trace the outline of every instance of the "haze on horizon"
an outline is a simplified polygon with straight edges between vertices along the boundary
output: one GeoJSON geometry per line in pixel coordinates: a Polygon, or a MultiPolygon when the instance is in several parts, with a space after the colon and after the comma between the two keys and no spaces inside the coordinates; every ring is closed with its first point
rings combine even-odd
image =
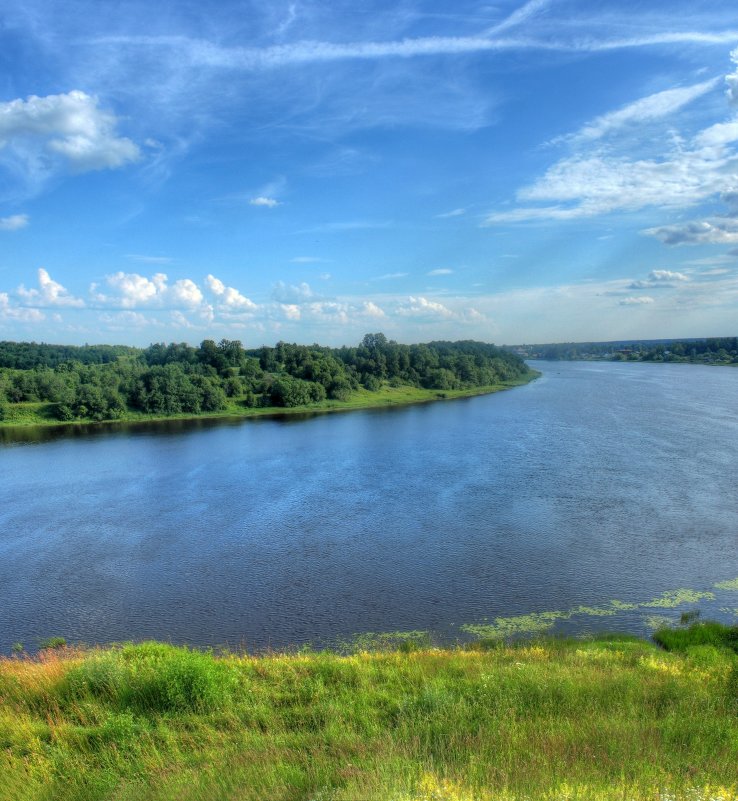
{"type": "Polygon", "coordinates": [[[725,2],[623,2],[619,0],[502,0],[498,2],[412,0],[323,3],[301,0],[98,4],[86,1],[12,0],[4,5],[0,54],[0,339],[139,344],[238,338],[248,347],[280,340],[338,345],[356,343],[366,331],[380,331],[401,342],[470,338],[501,343],[733,336],[738,315],[738,19],[725,2]]]}

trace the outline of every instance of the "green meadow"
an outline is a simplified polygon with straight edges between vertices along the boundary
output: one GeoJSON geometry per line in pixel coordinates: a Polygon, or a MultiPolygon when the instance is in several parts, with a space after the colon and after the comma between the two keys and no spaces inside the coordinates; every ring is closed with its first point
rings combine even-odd
{"type": "Polygon", "coordinates": [[[435,649],[421,637],[408,636],[395,643],[359,643],[354,653],[314,652],[255,655],[226,652],[205,652],[153,642],[88,649],[67,648],[57,639],[33,657],[20,653],[0,661],[0,800],[45,799],[49,801],[163,799],[322,801],[486,801],[636,799],[652,801],[735,801],[738,790],[738,627],[699,622],[657,632],[654,643],[619,634],[584,640],[546,638],[515,643],[485,639],[463,647],[435,649]]]}

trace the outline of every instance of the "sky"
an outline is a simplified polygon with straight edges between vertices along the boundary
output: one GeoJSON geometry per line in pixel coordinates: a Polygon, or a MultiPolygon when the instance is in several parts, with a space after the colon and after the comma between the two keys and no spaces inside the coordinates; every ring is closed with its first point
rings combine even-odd
{"type": "Polygon", "coordinates": [[[738,15],[725,0],[500,0],[496,2],[420,0],[198,0],[156,1],[0,0],[0,339],[68,343],[148,343],[237,339],[249,348],[284,341],[330,345],[355,344],[369,331],[407,343],[442,339],[475,339],[503,344],[738,335],[738,15]]]}

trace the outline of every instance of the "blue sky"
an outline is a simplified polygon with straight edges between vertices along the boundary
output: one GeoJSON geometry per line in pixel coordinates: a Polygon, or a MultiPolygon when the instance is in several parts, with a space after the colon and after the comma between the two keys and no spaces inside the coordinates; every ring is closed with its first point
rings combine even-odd
{"type": "Polygon", "coordinates": [[[499,343],[736,335],[738,316],[738,17],[725,1],[523,0],[434,2],[427,0],[145,2],[7,0],[0,4],[0,338],[68,343],[239,340],[249,347],[280,340],[350,345],[372,330],[404,342],[472,338],[499,343]]]}

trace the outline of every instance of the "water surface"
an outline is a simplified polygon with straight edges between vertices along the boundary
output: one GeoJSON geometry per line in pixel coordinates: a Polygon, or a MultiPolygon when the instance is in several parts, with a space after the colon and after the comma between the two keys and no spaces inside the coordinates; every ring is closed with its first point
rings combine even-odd
{"type": "MultiPolygon", "coordinates": [[[[596,605],[614,599],[639,603],[678,586],[709,590],[716,581],[738,577],[738,415],[738,370],[684,365],[543,363],[544,376],[530,385],[494,395],[390,410],[187,426],[182,422],[42,436],[49,441],[0,444],[0,649],[54,635],[88,643],[152,637],[201,645],[273,647],[310,642],[321,644],[364,631],[427,629],[449,639],[459,636],[459,624],[538,611],[596,605]]],[[[709,612],[726,618],[738,604],[738,593],[719,593],[709,612]]],[[[578,625],[642,629],[643,621],[625,615],[578,625]]]]}

